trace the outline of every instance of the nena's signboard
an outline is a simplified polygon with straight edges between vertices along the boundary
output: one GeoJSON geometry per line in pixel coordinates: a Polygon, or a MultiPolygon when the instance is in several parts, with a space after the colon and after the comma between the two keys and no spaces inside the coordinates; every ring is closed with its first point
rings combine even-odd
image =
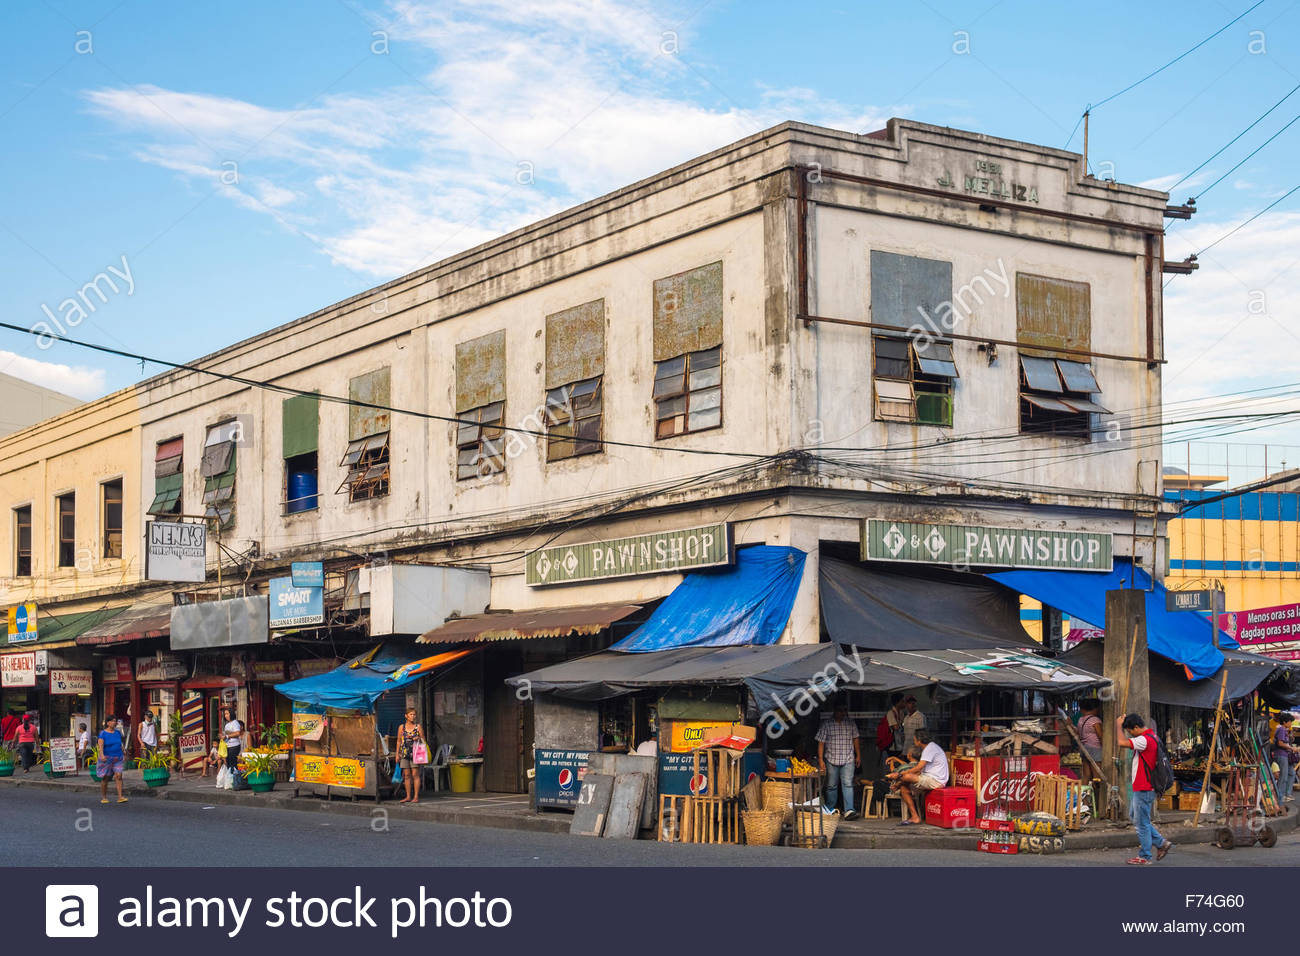
{"type": "Polygon", "coordinates": [[[991,567],[1057,569],[1108,572],[1112,569],[1112,536],[1108,533],[937,524],[876,519],[866,519],[862,528],[861,554],[863,559],[943,565],[955,567],[991,567]]]}
{"type": "Polygon", "coordinates": [[[528,555],[526,559],[526,581],[531,587],[680,571],[730,563],[733,557],[728,525],[723,524],[654,533],[609,540],[545,548],[528,555]]]}
{"type": "Polygon", "coordinates": [[[146,523],[146,579],[151,580],[201,583],[206,580],[206,522],[187,523],[151,521],[146,523]]]}

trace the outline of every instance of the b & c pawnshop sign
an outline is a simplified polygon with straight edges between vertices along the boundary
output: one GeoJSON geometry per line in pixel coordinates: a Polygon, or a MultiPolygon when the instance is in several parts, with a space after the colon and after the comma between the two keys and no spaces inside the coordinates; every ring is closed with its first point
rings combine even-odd
{"type": "Polygon", "coordinates": [[[725,564],[732,562],[732,547],[728,524],[719,524],[541,549],[526,558],[526,581],[531,587],[671,572],[725,564]]]}
{"type": "Polygon", "coordinates": [[[1109,572],[1113,564],[1112,534],[1107,533],[939,524],[866,518],[862,524],[861,553],[863,560],[873,560],[960,566],[1053,569],[1109,572]]]}

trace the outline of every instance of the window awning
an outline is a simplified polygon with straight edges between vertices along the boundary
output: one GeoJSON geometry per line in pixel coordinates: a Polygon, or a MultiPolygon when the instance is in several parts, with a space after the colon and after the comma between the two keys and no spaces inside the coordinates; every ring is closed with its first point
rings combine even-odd
{"type": "Polygon", "coordinates": [[[641,604],[600,604],[502,613],[488,613],[450,621],[420,635],[415,642],[425,644],[445,644],[469,642],[481,642],[595,634],[641,609],[641,604]]]}
{"type": "Polygon", "coordinates": [[[1024,647],[1033,643],[1020,624],[1018,600],[1005,589],[988,583],[983,576],[910,565],[904,572],[875,566],[868,567],[823,555],[820,564],[820,597],[823,624],[831,639],[839,643],[885,650],[920,650],[928,648],[967,648],[1024,647]]]}
{"type": "Polygon", "coordinates": [[[170,634],[172,604],[140,604],[129,606],[107,620],[97,623],[83,631],[76,639],[78,645],[97,645],[122,643],[150,638],[165,637],[170,634]]]}
{"type": "MultiPolygon", "coordinates": [[[[1105,622],[1106,591],[1130,588],[1145,589],[1151,586],[1151,579],[1142,569],[1134,569],[1129,559],[1116,557],[1112,572],[1106,573],[1081,571],[1025,570],[992,573],[987,577],[1079,619],[1092,623],[1105,622]]],[[[1224,656],[1210,641],[1208,621],[1193,612],[1166,611],[1166,589],[1158,582],[1145,596],[1147,641],[1150,650],[1185,666],[1191,679],[1198,680],[1215,674],[1224,663],[1224,656]]],[[[1220,648],[1237,649],[1240,645],[1223,631],[1219,633],[1220,648]]]]}
{"type": "Polygon", "coordinates": [[[802,576],[806,553],[792,547],[761,545],[738,549],[734,566],[691,572],[668,596],[641,627],[613,646],[614,650],[639,653],[681,647],[710,647],[776,644],[786,626],[802,576]]]}

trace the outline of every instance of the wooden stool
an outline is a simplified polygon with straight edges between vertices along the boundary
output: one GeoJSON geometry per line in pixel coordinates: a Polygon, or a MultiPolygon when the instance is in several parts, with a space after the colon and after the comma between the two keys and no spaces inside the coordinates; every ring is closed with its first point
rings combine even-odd
{"type": "Polygon", "coordinates": [[[860,807],[861,818],[868,819],[876,817],[874,790],[874,780],[870,778],[859,778],[857,782],[859,788],[860,796],[855,806],[860,807]]]}

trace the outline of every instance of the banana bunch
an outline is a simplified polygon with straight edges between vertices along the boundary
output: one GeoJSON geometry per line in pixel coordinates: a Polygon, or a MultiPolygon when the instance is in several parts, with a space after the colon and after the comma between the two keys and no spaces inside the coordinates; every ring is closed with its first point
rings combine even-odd
{"type": "Polygon", "coordinates": [[[791,766],[794,773],[802,775],[805,774],[815,774],[819,772],[815,766],[797,757],[791,757],[791,766]]]}

